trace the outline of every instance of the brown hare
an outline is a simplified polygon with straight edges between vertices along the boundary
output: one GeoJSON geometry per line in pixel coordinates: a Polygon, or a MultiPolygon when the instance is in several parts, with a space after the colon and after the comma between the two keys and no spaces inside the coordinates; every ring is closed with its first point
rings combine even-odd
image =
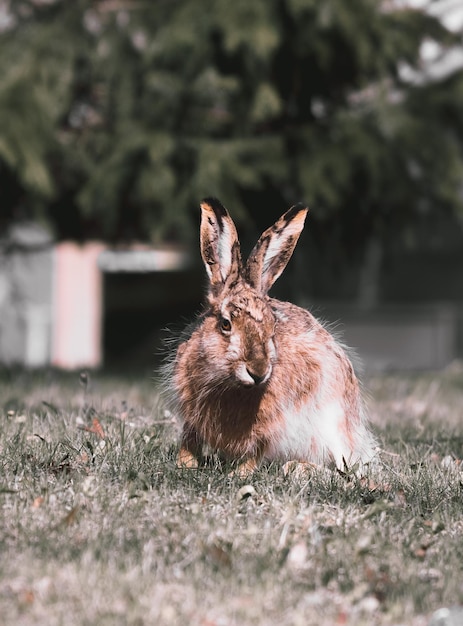
{"type": "Polygon", "coordinates": [[[226,209],[217,199],[207,198],[201,204],[200,246],[209,281],[206,307],[189,338],[181,342],[170,366],[169,385],[175,412],[182,422],[183,428],[177,464],[189,468],[197,467],[204,443],[230,460],[238,461],[238,473],[243,476],[253,471],[262,460],[301,461],[315,464],[334,463],[339,468],[367,462],[373,457],[375,442],[367,427],[358,381],[351,363],[342,345],[306,310],[294,304],[269,297],[268,292],[289,261],[304,225],[307,209],[302,205],[293,206],[272,226],[262,234],[245,264],[242,260],[236,228],[226,209]]]}

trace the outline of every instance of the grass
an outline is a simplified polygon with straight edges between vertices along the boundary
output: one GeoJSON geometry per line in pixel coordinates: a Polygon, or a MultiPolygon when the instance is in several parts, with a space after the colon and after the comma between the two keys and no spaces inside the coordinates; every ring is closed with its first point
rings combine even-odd
{"type": "Polygon", "coordinates": [[[428,625],[434,610],[463,603],[463,486],[461,412],[463,404],[463,368],[457,364],[441,374],[375,377],[367,381],[372,422],[383,450],[380,467],[361,478],[323,471],[285,473],[276,464],[261,469],[246,481],[232,478],[215,466],[196,471],[175,468],[176,424],[159,403],[154,382],[148,374],[132,381],[96,373],[89,382],[75,374],[6,372],[0,378],[0,613],[4,624],[192,625],[197,626],[266,625],[428,625]]]}

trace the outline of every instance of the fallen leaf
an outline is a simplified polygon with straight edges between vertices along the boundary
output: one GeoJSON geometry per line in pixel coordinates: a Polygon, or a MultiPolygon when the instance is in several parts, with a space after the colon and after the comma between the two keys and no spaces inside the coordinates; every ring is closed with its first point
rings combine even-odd
{"type": "Polygon", "coordinates": [[[209,551],[209,556],[213,563],[217,566],[228,568],[230,568],[232,563],[231,562],[231,558],[229,553],[224,549],[220,546],[216,545],[213,545],[209,547],[208,553],[209,551]]]}
{"type": "Polygon", "coordinates": [[[97,418],[93,418],[92,425],[91,427],[84,425],[78,424],[77,427],[82,430],[95,434],[102,439],[106,438],[105,434],[100,422],[97,418]]]}
{"type": "Polygon", "coordinates": [[[90,458],[87,452],[86,451],[82,451],[80,455],[76,458],[76,462],[84,465],[89,463],[90,459],[90,458]]]}
{"type": "Polygon", "coordinates": [[[100,422],[97,418],[94,418],[92,424],[92,431],[90,432],[93,432],[98,435],[101,439],[106,439],[105,434],[100,422]]]}
{"type": "Polygon", "coordinates": [[[20,599],[21,604],[28,605],[29,605],[33,604],[35,599],[35,595],[32,589],[26,589],[22,590],[19,596],[19,601],[20,599]]]}
{"type": "Polygon", "coordinates": [[[68,527],[75,523],[77,519],[77,515],[79,510],[79,506],[77,505],[76,505],[65,515],[63,519],[58,522],[59,523],[54,526],[54,529],[57,529],[62,526],[68,527]]]}
{"type": "Polygon", "coordinates": [[[431,546],[434,540],[430,537],[425,537],[416,548],[412,549],[412,555],[416,558],[421,560],[425,558],[428,550],[431,546]]]}
{"type": "Polygon", "coordinates": [[[206,554],[208,558],[212,563],[212,564],[218,568],[224,568],[229,569],[232,565],[231,554],[231,550],[230,546],[224,546],[222,542],[215,539],[206,546],[206,554]]]}
{"type": "Polygon", "coordinates": [[[421,546],[413,551],[413,556],[418,559],[424,559],[426,556],[427,550],[423,547],[421,546]]]}
{"type": "Polygon", "coordinates": [[[40,508],[44,501],[45,500],[43,496],[39,496],[35,498],[32,504],[32,508],[36,509],[39,508],[40,508]]]}

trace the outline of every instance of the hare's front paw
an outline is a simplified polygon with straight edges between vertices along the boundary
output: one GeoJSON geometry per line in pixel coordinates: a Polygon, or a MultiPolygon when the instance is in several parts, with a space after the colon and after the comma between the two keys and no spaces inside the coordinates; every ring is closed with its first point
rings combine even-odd
{"type": "Polygon", "coordinates": [[[176,463],[178,468],[189,469],[197,469],[199,465],[197,458],[188,450],[182,447],[178,452],[177,459],[176,463]]]}

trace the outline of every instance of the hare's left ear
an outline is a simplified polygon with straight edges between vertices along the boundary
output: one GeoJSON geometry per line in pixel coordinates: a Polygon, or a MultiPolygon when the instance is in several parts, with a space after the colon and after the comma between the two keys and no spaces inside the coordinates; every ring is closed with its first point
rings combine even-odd
{"type": "Polygon", "coordinates": [[[206,198],[201,203],[201,219],[200,234],[201,254],[209,278],[211,290],[216,294],[226,285],[238,279],[241,269],[241,256],[237,232],[234,224],[225,207],[215,198],[206,198]]]}
{"type": "Polygon", "coordinates": [[[246,266],[246,279],[259,293],[266,294],[283,271],[291,257],[304,225],[308,208],[301,204],[297,204],[289,209],[277,222],[263,233],[249,256],[246,266]]]}

